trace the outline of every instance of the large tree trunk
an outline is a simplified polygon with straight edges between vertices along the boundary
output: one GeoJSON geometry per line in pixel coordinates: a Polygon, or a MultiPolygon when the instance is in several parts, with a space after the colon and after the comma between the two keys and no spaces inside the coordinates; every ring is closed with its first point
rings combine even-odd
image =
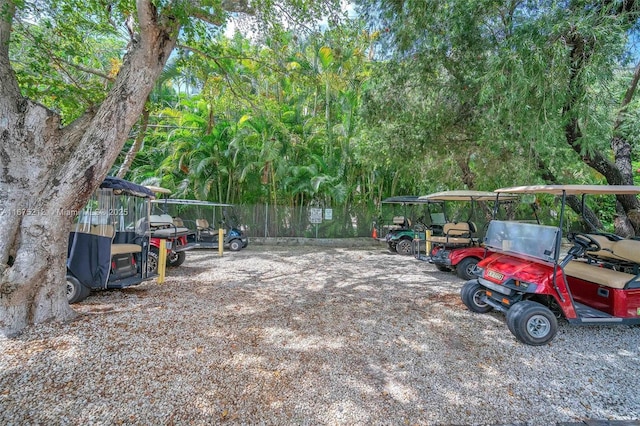
{"type": "Polygon", "coordinates": [[[26,325],[51,320],[66,320],[74,315],[66,300],[65,279],[68,235],[75,212],[84,205],[93,191],[101,183],[122,148],[131,128],[143,110],[145,101],[175,44],[179,26],[176,19],[161,20],[151,2],[139,0],[137,6],[141,35],[133,40],[123,65],[107,97],[95,112],[89,112],[66,127],[61,128],[59,115],[22,97],[9,60],[8,50],[13,4],[10,0],[0,0],[0,10],[10,10],[0,23],[0,225],[4,235],[0,242],[0,333],[10,336],[18,334],[26,325]]]}

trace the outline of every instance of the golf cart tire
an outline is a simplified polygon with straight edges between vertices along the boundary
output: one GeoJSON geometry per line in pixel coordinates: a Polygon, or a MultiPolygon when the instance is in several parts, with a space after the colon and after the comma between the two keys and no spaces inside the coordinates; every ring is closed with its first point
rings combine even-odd
{"type": "Polygon", "coordinates": [[[167,258],[166,264],[170,267],[177,267],[183,264],[186,258],[186,252],[182,251],[184,252],[174,252],[168,255],[167,258]]]}
{"type": "Polygon", "coordinates": [[[450,272],[451,270],[451,268],[447,266],[443,265],[435,264],[435,266],[439,271],[446,272],[450,272]]]}
{"type": "Polygon", "coordinates": [[[480,313],[489,313],[493,308],[489,304],[483,303],[480,299],[484,296],[486,292],[485,288],[480,285],[477,280],[473,279],[466,282],[461,290],[461,298],[466,307],[473,312],[480,313]]]}
{"type": "Polygon", "coordinates": [[[159,250],[156,246],[151,246],[148,253],[147,264],[147,274],[158,274],[159,254],[159,250]]]}
{"type": "Polygon", "coordinates": [[[522,302],[518,302],[513,305],[506,313],[506,320],[507,326],[510,332],[515,336],[514,319],[518,317],[519,312],[522,308],[527,306],[527,304],[523,304],[522,302]]]}
{"type": "Polygon", "coordinates": [[[232,251],[240,251],[243,247],[241,240],[235,239],[229,242],[229,249],[232,251]]]}
{"type": "Polygon", "coordinates": [[[519,341],[526,344],[534,346],[540,346],[548,343],[554,338],[557,332],[557,319],[551,310],[539,303],[527,300],[515,304],[510,310],[515,308],[516,306],[521,305],[519,309],[513,312],[508,321],[511,320],[513,329],[512,332],[519,341]]]}
{"type": "Polygon", "coordinates": [[[456,269],[456,275],[460,278],[466,280],[471,280],[477,277],[471,273],[471,269],[472,271],[478,263],[478,259],[471,257],[467,257],[462,260],[457,264],[456,269]]]}
{"type": "Polygon", "coordinates": [[[413,245],[411,240],[407,239],[402,239],[396,243],[395,248],[395,249],[398,254],[405,255],[409,255],[413,253],[413,245]]]}
{"type": "Polygon", "coordinates": [[[74,276],[70,275],[66,275],[66,291],[68,303],[72,304],[80,302],[87,298],[90,294],[91,290],[77,280],[74,276]]]}

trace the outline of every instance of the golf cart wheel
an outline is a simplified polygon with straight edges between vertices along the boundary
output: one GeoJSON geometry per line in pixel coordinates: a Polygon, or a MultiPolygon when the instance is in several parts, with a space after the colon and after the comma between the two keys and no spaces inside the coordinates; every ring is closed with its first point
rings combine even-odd
{"type": "Polygon", "coordinates": [[[176,252],[172,251],[168,254],[166,264],[170,267],[177,267],[183,264],[185,260],[186,256],[186,252],[176,252]]]}
{"type": "Polygon", "coordinates": [[[518,302],[513,305],[506,313],[506,320],[507,326],[511,333],[515,335],[515,327],[514,329],[515,318],[517,318],[522,308],[527,306],[527,304],[523,304],[522,302],[518,302]]]}
{"type": "Polygon", "coordinates": [[[397,253],[403,255],[408,255],[412,254],[413,250],[413,246],[411,241],[407,239],[402,239],[397,243],[395,248],[397,253]]]}
{"type": "Polygon", "coordinates": [[[159,254],[159,249],[153,245],[149,250],[147,258],[147,274],[158,274],[159,254]]]}
{"type": "Polygon", "coordinates": [[[477,283],[477,279],[467,281],[461,290],[461,298],[466,307],[472,311],[478,313],[487,313],[493,309],[491,306],[482,300],[486,293],[486,289],[477,283]]]}
{"type": "Polygon", "coordinates": [[[85,286],[81,283],[74,277],[70,275],[66,275],[66,292],[68,303],[71,304],[80,302],[88,297],[90,293],[90,289],[85,286]]]}
{"type": "Polygon", "coordinates": [[[229,243],[229,249],[232,251],[238,251],[242,249],[242,242],[236,238],[229,243]]]}
{"type": "Polygon", "coordinates": [[[510,309],[513,309],[520,304],[522,306],[511,315],[512,331],[516,338],[521,342],[530,345],[538,346],[543,345],[549,342],[555,337],[557,330],[557,320],[553,313],[543,305],[528,300],[519,302],[510,309]]]}
{"type": "Polygon", "coordinates": [[[470,280],[476,278],[476,277],[472,272],[475,268],[478,262],[478,259],[470,257],[466,257],[456,265],[456,275],[460,278],[466,280],[470,280]]]}
{"type": "Polygon", "coordinates": [[[440,271],[445,272],[449,272],[452,270],[447,266],[443,265],[435,264],[435,267],[440,271]]]}

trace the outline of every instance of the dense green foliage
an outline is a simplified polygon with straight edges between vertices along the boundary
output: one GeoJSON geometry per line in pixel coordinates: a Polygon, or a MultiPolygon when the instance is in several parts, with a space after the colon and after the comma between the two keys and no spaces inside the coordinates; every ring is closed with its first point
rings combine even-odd
{"type": "MultiPolygon", "coordinates": [[[[623,106],[621,101],[629,87],[638,53],[627,38],[638,29],[638,7],[632,2],[536,1],[360,0],[358,18],[340,22],[335,18],[325,27],[300,32],[272,24],[267,32],[224,35],[223,27],[200,23],[186,27],[182,41],[149,102],[151,112],[142,147],[127,176],[134,181],[164,185],[174,192],[174,196],[250,205],[267,204],[296,208],[312,206],[333,207],[346,218],[360,216],[364,222],[376,215],[384,197],[465,188],[490,190],[502,186],[541,183],[605,183],[609,177],[593,167],[595,154],[613,161],[612,136],[622,137],[636,153],[640,135],[638,96],[623,106]],[[579,129],[576,145],[567,131],[573,122],[579,129]],[[579,63],[574,55],[577,44],[582,50],[579,63]]],[[[40,15],[37,25],[23,19],[16,37],[32,39],[13,52],[24,93],[61,112],[68,122],[100,100],[111,77],[117,73],[123,39],[111,22],[126,22],[129,1],[107,10],[97,2],[92,16],[69,12],[70,2],[55,2],[51,15],[69,13],[65,26],[40,15]],[[35,44],[47,47],[43,50],[29,49],[35,44]]],[[[594,205],[610,224],[616,207],[594,205]]],[[[275,7],[266,7],[263,15],[278,13],[275,7]]],[[[345,219],[342,232],[352,225],[345,219]]],[[[638,177],[638,162],[632,172],[638,177]]]]}

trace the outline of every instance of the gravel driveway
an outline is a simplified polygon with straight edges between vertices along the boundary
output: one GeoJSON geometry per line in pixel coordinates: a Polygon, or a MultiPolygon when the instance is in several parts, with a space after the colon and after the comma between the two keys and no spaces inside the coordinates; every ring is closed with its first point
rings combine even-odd
{"type": "Polygon", "coordinates": [[[389,253],[382,246],[362,249],[346,248],[252,246],[220,257],[213,251],[189,252],[184,266],[171,270],[164,286],[151,282],[127,290],[96,293],[74,308],[83,315],[68,324],[44,324],[31,328],[15,340],[0,339],[0,424],[307,424],[311,425],[428,424],[521,424],[540,425],[588,419],[630,420],[640,418],[640,327],[574,327],[561,320],[557,337],[549,346],[532,347],[519,344],[507,329],[502,314],[477,315],[466,310],[458,297],[463,281],[415,259],[389,253]]]}

